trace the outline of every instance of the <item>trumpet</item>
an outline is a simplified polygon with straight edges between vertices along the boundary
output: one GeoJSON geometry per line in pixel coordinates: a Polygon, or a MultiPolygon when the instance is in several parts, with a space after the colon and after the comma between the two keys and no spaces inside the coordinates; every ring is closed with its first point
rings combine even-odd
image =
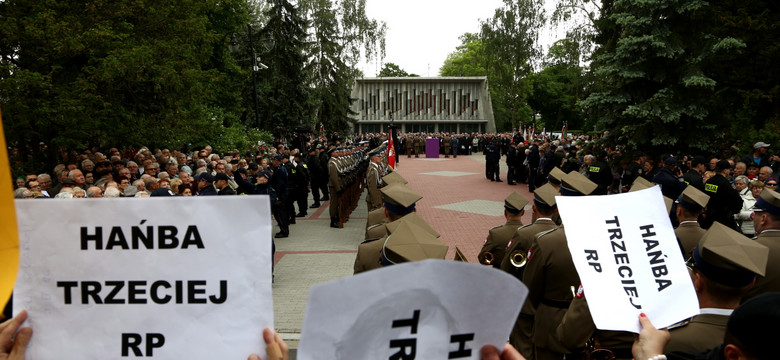
{"type": "Polygon", "coordinates": [[[527,261],[526,253],[520,250],[514,250],[510,255],[510,262],[514,268],[520,268],[524,266],[527,261]]]}
{"type": "Polygon", "coordinates": [[[495,259],[495,258],[494,254],[488,251],[484,252],[485,253],[480,254],[478,258],[481,264],[482,263],[488,265],[492,265],[495,259]]]}

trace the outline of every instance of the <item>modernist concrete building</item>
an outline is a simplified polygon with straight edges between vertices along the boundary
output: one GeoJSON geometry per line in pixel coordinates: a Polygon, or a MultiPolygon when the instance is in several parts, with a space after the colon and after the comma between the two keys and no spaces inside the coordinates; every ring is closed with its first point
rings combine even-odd
{"type": "Polygon", "coordinates": [[[357,100],[351,104],[351,110],[358,115],[352,115],[353,131],[361,133],[386,131],[388,125],[392,122],[404,132],[449,132],[453,133],[476,132],[495,132],[495,124],[490,96],[486,77],[401,77],[389,78],[360,78],[356,80],[351,97],[357,100]]]}

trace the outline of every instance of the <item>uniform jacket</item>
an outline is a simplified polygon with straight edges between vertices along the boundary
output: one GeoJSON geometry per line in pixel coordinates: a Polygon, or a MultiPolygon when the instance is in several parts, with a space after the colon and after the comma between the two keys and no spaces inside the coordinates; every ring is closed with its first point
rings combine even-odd
{"type": "MultiPolygon", "coordinates": [[[[493,254],[493,261],[492,266],[498,268],[500,265],[506,251],[507,245],[514,235],[518,228],[519,228],[524,224],[520,221],[511,220],[500,226],[495,227],[490,230],[486,240],[479,254],[489,252],[493,254]]],[[[480,262],[486,265],[481,256],[480,258],[480,262]]]]}
{"type": "Polygon", "coordinates": [[[709,179],[705,185],[705,193],[709,195],[710,199],[707,205],[706,215],[703,227],[708,228],[715,220],[733,229],[736,229],[736,222],[733,215],[741,211],[742,205],[742,199],[736,189],[732,188],[728,180],[722,174],[717,174],[709,179]]]}
{"type": "Polygon", "coordinates": [[[688,258],[694,248],[698,245],[699,241],[706,231],[696,221],[682,222],[675,230],[676,235],[682,248],[684,258],[688,258]]]}
{"type": "Polygon", "coordinates": [[[764,230],[755,238],[756,242],[769,248],[769,256],[764,277],[758,277],[754,286],[748,291],[747,295],[743,298],[743,302],[748,299],[760,294],[767,292],[773,292],[780,291],[780,230],[764,230]]]}
{"type": "Polygon", "coordinates": [[[553,230],[539,234],[530,249],[529,255],[523,277],[523,281],[529,289],[527,304],[535,309],[535,316],[533,322],[534,335],[533,340],[536,348],[541,348],[560,353],[568,353],[567,349],[556,338],[556,327],[562,320],[569,303],[573,297],[570,287],[580,285],[580,280],[573,263],[571,255],[568,249],[565,231],[563,225],[553,230]]]}
{"type": "Polygon", "coordinates": [[[385,237],[375,239],[370,239],[365,241],[359,245],[353,268],[355,274],[370,270],[377,269],[382,267],[381,260],[381,252],[385,242],[385,237]]]}
{"type": "Polygon", "coordinates": [[[678,327],[673,324],[670,328],[671,340],[667,345],[664,352],[667,353],[673,351],[693,351],[697,352],[709,350],[719,345],[723,342],[729,315],[711,314],[701,314],[691,318],[678,327]]]}
{"type": "Polygon", "coordinates": [[[379,190],[381,186],[381,176],[379,166],[373,163],[372,162],[369,166],[366,176],[366,182],[367,190],[366,201],[368,205],[368,209],[369,211],[382,206],[382,196],[379,190]]]}

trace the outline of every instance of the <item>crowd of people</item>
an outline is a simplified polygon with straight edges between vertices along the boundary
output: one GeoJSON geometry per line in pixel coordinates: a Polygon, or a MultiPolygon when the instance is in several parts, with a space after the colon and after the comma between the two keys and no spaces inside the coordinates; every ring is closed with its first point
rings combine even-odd
{"type": "MultiPolygon", "coordinates": [[[[506,224],[491,229],[478,261],[510,273],[529,287],[529,294],[510,337],[510,345],[502,352],[501,359],[547,359],[594,358],[606,352],[613,359],[630,359],[640,353],[643,358],[663,359],[663,353],[717,351],[706,356],[721,358],[736,348],[751,354],[762,354],[764,344],[745,343],[744,334],[729,333],[736,310],[780,289],[780,195],[776,192],[779,155],[770,153],[770,144],[756,142],[751,153],[739,156],[733,151],[707,157],[668,153],[655,159],[638,150],[629,156],[618,149],[592,150],[585,136],[556,139],[508,134],[400,134],[388,140],[385,134],[361,134],[343,144],[318,138],[288,146],[281,141],[266,149],[215,154],[210,147],[189,151],[144,148],[123,152],[111,148],[106,154],[93,150],[74,155],[48,173],[20,176],[17,180],[16,198],[190,196],[263,194],[271,196],[273,213],[280,230],[275,237],[287,237],[296,217],[307,216],[307,210],[330,200],[330,227],[342,228],[365,188],[369,213],[364,242],[359,246],[355,264],[355,274],[401,262],[444,257],[448,247],[438,239],[439,234],[416,213],[415,205],[422,197],[407,187],[404,179],[387,163],[425,154],[425,141],[436,138],[445,157],[481,152],[485,157],[487,179],[501,183],[501,158],[506,157],[506,181],[508,185],[526,184],[535,197],[528,201],[514,192],[504,200],[506,224]],[[637,340],[632,333],[597,330],[588,310],[584,289],[575,292],[580,280],[566,247],[566,232],[557,211],[556,196],[608,195],[660,186],[684,258],[687,262],[702,313],[670,329],[670,335],[655,330],[645,317],[639,319],[645,329],[637,340]],[[425,251],[409,251],[408,242],[397,247],[389,238],[423,243],[425,251]],[[533,224],[523,225],[520,219],[531,201],[533,224]],[[314,200],[310,207],[307,201],[309,190],[314,200]]],[[[489,348],[485,354],[498,358],[499,351],[489,348]]],[[[778,306],[777,296],[770,296],[772,305],[778,306]]]]}

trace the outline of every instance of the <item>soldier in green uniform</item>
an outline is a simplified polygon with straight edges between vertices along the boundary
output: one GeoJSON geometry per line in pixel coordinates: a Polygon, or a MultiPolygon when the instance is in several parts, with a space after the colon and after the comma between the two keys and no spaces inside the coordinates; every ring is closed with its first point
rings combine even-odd
{"type": "MultiPolygon", "coordinates": [[[[507,246],[507,250],[500,266],[502,270],[513,275],[522,281],[523,272],[529,249],[537,234],[551,230],[557,226],[552,219],[558,214],[555,196],[560,195],[552,185],[548,183],[534,190],[533,212],[536,218],[533,223],[521,227],[517,230],[507,246]]],[[[533,359],[533,344],[531,340],[533,328],[532,320],[534,315],[534,308],[527,303],[521,311],[520,316],[510,335],[510,342],[526,359],[533,359]]]]}
{"type": "Polygon", "coordinates": [[[366,184],[367,190],[366,199],[368,211],[370,211],[382,207],[382,198],[379,190],[383,185],[381,178],[382,174],[381,159],[380,154],[375,152],[370,155],[370,161],[366,176],[366,184]]]}
{"type": "Polygon", "coordinates": [[[421,225],[420,222],[425,223],[419,216],[407,216],[415,213],[415,203],[423,197],[402,184],[398,183],[384,187],[380,190],[383,194],[384,206],[384,213],[388,222],[367,230],[367,240],[359,245],[354,267],[354,274],[381,267],[381,250],[388,233],[390,233],[391,224],[396,221],[406,217],[405,221],[416,222],[418,227],[432,231],[435,235],[432,236],[438,237],[438,233],[427,225],[421,225]]]}
{"type": "Polygon", "coordinates": [[[758,276],[764,276],[770,249],[719,223],[715,223],[706,232],[693,252],[693,256],[688,262],[701,313],[683,322],[668,327],[672,338],[665,348],[665,353],[673,351],[704,351],[720,345],[723,341],[729,316],[740,303],[742,297],[748,290],[758,276]]]}
{"type": "Polygon", "coordinates": [[[687,259],[706,231],[702,229],[697,220],[704,210],[709,200],[709,196],[704,193],[693,186],[688,185],[678,199],[678,203],[676,215],[680,222],[675,231],[683,253],[683,257],[687,259]]]}
{"type": "Polygon", "coordinates": [[[414,138],[414,146],[415,158],[419,158],[420,153],[422,153],[424,144],[424,136],[421,134],[416,134],[414,138]]]}
{"type": "Polygon", "coordinates": [[[442,139],[442,145],[445,156],[445,158],[449,158],[451,150],[452,138],[447,134],[446,133],[442,139]]]}
{"type": "Polygon", "coordinates": [[[504,215],[507,223],[491,228],[482,248],[479,253],[478,259],[481,264],[488,265],[498,268],[504,256],[508,243],[517,230],[522,226],[521,218],[524,213],[524,208],[528,201],[516,192],[513,192],[505,198],[504,215]]]}
{"type": "MultiPolygon", "coordinates": [[[[533,319],[518,319],[522,321],[533,321],[533,337],[535,358],[541,360],[553,359],[558,360],[562,359],[569,350],[562,345],[555,335],[557,326],[563,317],[573,297],[570,287],[574,284],[579,284],[580,280],[567,247],[565,228],[561,226],[552,230],[538,234],[530,249],[523,277],[523,281],[529,289],[528,302],[536,311],[533,319]]],[[[562,196],[579,196],[591,194],[598,186],[576,171],[572,171],[562,179],[561,192],[562,196]]]]}
{"type": "Polygon", "coordinates": [[[757,243],[767,246],[770,250],[769,260],[765,276],[757,280],[755,286],[749,290],[743,301],[765,292],[775,292],[780,291],[780,195],[778,192],[765,188],[761,193],[754,207],[754,211],[753,222],[757,235],[754,239],[757,243]]]}
{"type": "Polygon", "coordinates": [[[339,192],[342,188],[342,182],[340,176],[340,167],[338,159],[340,152],[335,149],[330,149],[329,153],[331,157],[328,163],[328,174],[329,178],[328,185],[328,192],[330,195],[330,200],[329,213],[331,222],[330,223],[330,227],[335,228],[340,228],[339,219],[339,202],[339,192]]]}

